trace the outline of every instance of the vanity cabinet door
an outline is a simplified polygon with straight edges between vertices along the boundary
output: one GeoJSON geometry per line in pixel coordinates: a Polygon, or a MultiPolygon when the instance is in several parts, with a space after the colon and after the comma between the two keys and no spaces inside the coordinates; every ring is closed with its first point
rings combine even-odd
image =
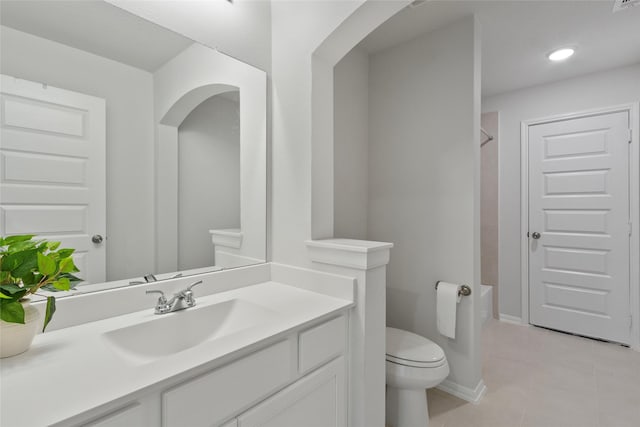
{"type": "Polygon", "coordinates": [[[346,427],[346,395],[345,372],[345,359],[341,356],[330,363],[315,371],[243,414],[238,417],[238,427],[346,427]]]}

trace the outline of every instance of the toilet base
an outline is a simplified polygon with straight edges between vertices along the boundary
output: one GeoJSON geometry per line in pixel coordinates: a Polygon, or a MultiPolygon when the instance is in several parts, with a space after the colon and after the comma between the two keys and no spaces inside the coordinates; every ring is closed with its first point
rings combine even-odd
{"type": "Polygon", "coordinates": [[[426,389],[403,389],[387,386],[386,395],[386,424],[395,427],[428,427],[429,423],[429,419],[426,392],[426,389]]]}

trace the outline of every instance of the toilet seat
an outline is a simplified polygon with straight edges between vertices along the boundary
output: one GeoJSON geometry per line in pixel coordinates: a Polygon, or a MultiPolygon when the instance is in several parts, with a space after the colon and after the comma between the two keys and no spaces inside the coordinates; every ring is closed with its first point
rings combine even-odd
{"type": "Polygon", "coordinates": [[[392,363],[399,365],[417,368],[437,368],[447,363],[444,352],[440,346],[426,338],[416,334],[404,330],[388,327],[386,329],[386,361],[392,363]]]}

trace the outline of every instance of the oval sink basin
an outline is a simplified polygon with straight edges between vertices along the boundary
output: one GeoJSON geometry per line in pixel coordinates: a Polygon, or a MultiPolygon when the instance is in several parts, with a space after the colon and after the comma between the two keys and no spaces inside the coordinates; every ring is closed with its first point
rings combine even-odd
{"type": "Polygon", "coordinates": [[[159,315],[148,321],[106,332],[103,336],[114,350],[119,354],[129,360],[138,363],[147,363],[188,349],[209,341],[230,335],[254,326],[258,326],[277,317],[275,312],[243,300],[234,299],[227,301],[210,305],[195,307],[163,315],[159,315]]]}

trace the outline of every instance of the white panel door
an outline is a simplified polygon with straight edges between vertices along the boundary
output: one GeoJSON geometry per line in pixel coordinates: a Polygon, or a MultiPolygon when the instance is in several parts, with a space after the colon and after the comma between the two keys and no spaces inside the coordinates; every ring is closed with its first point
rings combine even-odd
{"type": "Polygon", "coordinates": [[[62,247],[76,248],[75,261],[81,272],[77,275],[90,282],[105,282],[105,241],[92,243],[93,234],[105,237],[105,100],[87,95],[51,87],[1,74],[0,87],[0,235],[31,234],[62,242],[62,247]]]}
{"type": "Polygon", "coordinates": [[[630,129],[628,112],[617,112],[529,126],[529,284],[530,320],[531,324],[627,344],[630,340],[629,211],[629,154],[630,129]]]}

